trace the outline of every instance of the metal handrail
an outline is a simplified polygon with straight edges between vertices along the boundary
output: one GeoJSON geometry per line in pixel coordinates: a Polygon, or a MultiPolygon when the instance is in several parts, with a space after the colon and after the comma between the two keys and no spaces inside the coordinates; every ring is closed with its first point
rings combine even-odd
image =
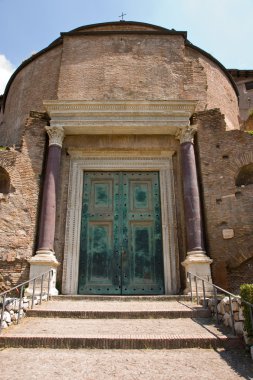
{"type": "Polygon", "coordinates": [[[202,282],[202,286],[204,302],[204,307],[208,306],[207,305],[206,298],[206,292],[205,283],[212,287],[215,301],[215,312],[217,324],[219,324],[220,323],[218,315],[218,307],[217,309],[218,301],[218,290],[222,293],[228,295],[229,299],[230,312],[232,324],[232,331],[235,336],[236,336],[234,315],[232,305],[232,297],[235,298],[240,299],[241,303],[246,305],[249,306],[250,314],[250,318],[252,330],[253,330],[253,304],[250,303],[239,296],[229,292],[222,288],[190,272],[187,272],[187,278],[189,278],[191,296],[191,300],[193,303],[193,298],[192,277],[193,277],[195,283],[195,287],[197,302],[198,305],[199,303],[199,294],[197,280],[198,279],[202,282]]]}
{"type": "Polygon", "coordinates": [[[21,308],[23,296],[24,286],[28,284],[32,283],[32,299],[31,308],[32,310],[34,306],[35,294],[35,290],[36,280],[40,279],[41,280],[39,297],[40,299],[39,304],[43,303],[42,302],[43,292],[43,285],[45,276],[48,275],[47,286],[47,298],[46,300],[48,301],[50,297],[50,282],[53,275],[53,271],[51,268],[50,270],[41,274],[40,275],[26,281],[4,292],[0,293],[0,297],[3,299],[2,306],[2,310],[0,310],[1,315],[0,320],[0,331],[1,333],[3,321],[5,308],[6,304],[6,298],[8,294],[19,289],[20,289],[19,297],[19,301],[17,323],[18,325],[20,318],[21,312],[21,308]]]}

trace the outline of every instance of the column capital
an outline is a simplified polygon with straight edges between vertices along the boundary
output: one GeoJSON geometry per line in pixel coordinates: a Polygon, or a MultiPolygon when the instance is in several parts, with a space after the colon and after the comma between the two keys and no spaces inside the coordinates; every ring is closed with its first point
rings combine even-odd
{"type": "Polygon", "coordinates": [[[197,129],[196,127],[190,126],[185,126],[187,127],[180,128],[180,129],[176,134],[176,139],[180,140],[180,144],[182,144],[186,142],[190,142],[193,143],[194,134],[196,133],[197,129]]]}
{"type": "Polygon", "coordinates": [[[62,127],[52,127],[49,126],[45,127],[47,133],[49,137],[49,146],[54,145],[58,145],[56,146],[62,147],[62,145],[64,137],[64,128],[62,127]]]}

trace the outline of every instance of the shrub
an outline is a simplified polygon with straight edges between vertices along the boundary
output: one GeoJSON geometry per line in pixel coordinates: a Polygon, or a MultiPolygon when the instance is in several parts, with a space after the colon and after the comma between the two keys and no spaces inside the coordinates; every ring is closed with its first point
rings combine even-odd
{"type": "MultiPolygon", "coordinates": [[[[253,304],[253,284],[242,284],[240,287],[240,293],[242,300],[244,300],[252,304],[253,304]]],[[[249,336],[253,336],[253,328],[251,323],[250,308],[250,307],[244,304],[243,305],[243,312],[245,320],[244,327],[248,335],[249,336]]]]}

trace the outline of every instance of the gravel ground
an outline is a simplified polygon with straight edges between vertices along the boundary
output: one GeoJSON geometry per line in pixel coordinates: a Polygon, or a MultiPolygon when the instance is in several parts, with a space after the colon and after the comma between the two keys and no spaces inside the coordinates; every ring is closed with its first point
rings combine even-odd
{"type": "Polygon", "coordinates": [[[182,379],[193,380],[218,380],[253,379],[253,363],[243,350],[233,350],[229,351],[206,349],[159,350],[94,350],[22,349],[7,348],[0,351],[1,375],[1,380],[43,380],[47,379],[80,380],[109,380],[113,379],[124,380],[178,380],[182,379]]]}

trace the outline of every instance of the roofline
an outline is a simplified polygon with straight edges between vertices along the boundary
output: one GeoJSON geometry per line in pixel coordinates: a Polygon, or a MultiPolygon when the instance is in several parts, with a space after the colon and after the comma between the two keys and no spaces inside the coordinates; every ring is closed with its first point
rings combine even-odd
{"type": "MultiPolygon", "coordinates": [[[[170,34],[181,34],[185,36],[186,39],[187,35],[187,31],[177,31],[173,29],[168,29],[163,27],[148,23],[134,21],[130,21],[120,20],[122,21],[118,21],[99,23],[91,24],[79,27],[72,30],[68,32],[66,32],[66,34],[70,33],[74,33],[79,31],[83,29],[87,29],[87,30],[91,29],[95,27],[106,26],[119,25],[119,24],[123,25],[126,24],[133,25],[137,25],[147,27],[152,27],[156,29],[161,32],[166,32],[170,34]]],[[[135,31],[135,33],[139,33],[139,31],[135,31]]],[[[149,32],[147,29],[145,32],[149,32]]],[[[115,32],[119,33],[118,31],[115,32]]]]}
{"type": "Polygon", "coordinates": [[[251,69],[252,70],[247,69],[243,70],[245,69],[228,69],[228,72],[233,76],[239,77],[243,77],[247,78],[248,77],[253,76],[253,70],[251,69]]]}
{"type": "Polygon", "coordinates": [[[237,96],[238,98],[239,96],[239,92],[234,80],[228,69],[227,69],[215,58],[209,53],[200,48],[193,44],[188,40],[186,40],[185,43],[185,45],[196,50],[218,65],[220,68],[224,73],[231,83],[234,90],[237,96]]]}
{"type": "Polygon", "coordinates": [[[187,31],[177,31],[173,29],[169,29],[159,26],[152,24],[140,22],[132,21],[116,21],[110,22],[91,24],[79,27],[72,30],[68,32],[64,32],[60,33],[60,36],[46,47],[22,62],[20,66],[16,69],[10,78],[6,86],[5,91],[3,95],[3,112],[10,87],[17,74],[26,66],[43,54],[58,46],[60,46],[63,42],[63,36],[82,35],[101,35],[124,34],[135,34],[166,35],[181,35],[185,41],[185,45],[199,52],[208,58],[212,61],[219,66],[229,80],[237,96],[239,96],[238,90],[232,76],[226,68],[215,58],[210,54],[198,47],[192,44],[187,38],[187,31]],[[139,31],[116,31],[89,31],[89,29],[100,26],[104,26],[119,25],[119,24],[126,25],[136,25],[152,27],[158,30],[156,31],[147,30],[139,31]],[[86,31],[79,32],[79,31],[84,29],[88,30],[86,31]]]}
{"type": "Polygon", "coordinates": [[[62,44],[62,37],[60,37],[55,40],[49,45],[45,48],[34,54],[30,57],[22,62],[20,65],[14,72],[11,76],[5,88],[4,94],[2,95],[3,97],[3,112],[5,108],[5,105],[9,90],[13,80],[14,80],[17,74],[26,66],[40,56],[50,50],[62,44]]]}

